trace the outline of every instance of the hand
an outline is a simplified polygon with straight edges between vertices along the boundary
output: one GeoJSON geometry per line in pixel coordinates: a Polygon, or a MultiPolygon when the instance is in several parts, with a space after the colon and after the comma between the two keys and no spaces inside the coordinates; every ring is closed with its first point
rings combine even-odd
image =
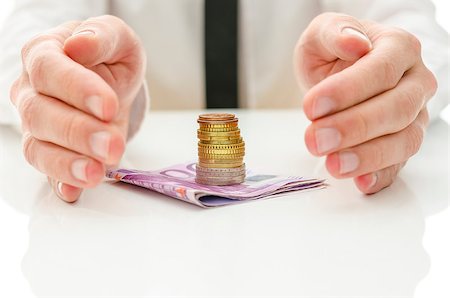
{"type": "Polygon", "coordinates": [[[392,183],[407,160],[418,151],[421,145],[428,118],[426,103],[435,93],[437,86],[434,76],[425,66],[421,58],[421,47],[419,41],[412,35],[402,30],[367,21],[359,21],[350,16],[332,13],[325,13],[315,18],[300,38],[295,51],[295,66],[300,84],[308,90],[304,98],[303,105],[306,115],[312,122],[305,132],[305,140],[308,150],[315,156],[327,156],[326,165],[330,174],[337,178],[346,178],[353,177],[356,185],[364,193],[368,194],[377,192],[392,183]]]}
{"type": "Polygon", "coordinates": [[[22,120],[23,136],[23,149],[25,157],[30,164],[48,176],[50,182],[58,196],[68,202],[74,202],[80,195],[83,188],[91,188],[100,183],[104,175],[106,166],[118,163],[124,151],[131,105],[143,82],[145,59],[144,51],[138,39],[131,29],[121,20],[112,16],[103,16],[80,22],[66,23],[32,39],[22,49],[23,72],[11,88],[11,100],[18,110],[22,120]]]}

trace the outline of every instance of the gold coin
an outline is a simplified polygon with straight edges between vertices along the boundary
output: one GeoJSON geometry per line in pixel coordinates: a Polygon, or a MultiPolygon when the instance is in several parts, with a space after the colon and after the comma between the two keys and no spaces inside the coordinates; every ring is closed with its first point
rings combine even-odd
{"type": "Polygon", "coordinates": [[[199,155],[205,156],[206,155],[222,155],[220,156],[227,155],[237,155],[242,154],[242,156],[245,152],[245,148],[235,149],[213,149],[211,150],[199,148],[198,151],[199,155]]]}
{"type": "Polygon", "coordinates": [[[235,127],[217,127],[219,128],[211,127],[202,127],[199,129],[203,132],[209,133],[210,132],[223,132],[236,131],[238,129],[235,125],[235,127]]]}
{"type": "Polygon", "coordinates": [[[208,114],[203,114],[199,115],[198,120],[207,121],[224,121],[231,120],[235,119],[235,115],[230,113],[206,113],[208,114]]]}
{"type": "Polygon", "coordinates": [[[231,154],[234,152],[245,152],[245,148],[244,146],[240,147],[230,148],[207,148],[200,146],[198,146],[198,152],[216,154],[231,154]]]}
{"type": "Polygon", "coordinates": [[[241,163],[231,164],[203,164],[199,162],[199,163],[202,167],[209,168],[232,168],[237,167],[241,165],[242,165],[242,161],[241,163]]]}
{"type": "Polygon", "coordinates": [[[204,154],[199,152],[198,155],[199,157],[207,159],[222,159],[229,160],[239,158],[243,158],[245,154],[244,152],[240,153],[232,154],[204,154]]]}
{"type": "Polygon", "coordinates": [[[243,162],[243,157],[236,158],[232,159],[215,159],[199,157],[199,162],[203,163],[204,164],[223,164],[234,163],[232,164],[238,163],[242,164],[243,162]]]}
{"type": "Polygon", "coordinates": [[[198,129],[197,132],[198,136],[207,137],[225,137],[236,136],[240,136],[240,129],[232,130],[234,131],[220,132],[208,132],[198,129]]]}
{"type": "Polygon", "coordinates": [[[199,127],[197,131],[198,143],[198,162],[196,168],[196,181],[199,183],[213,185],[228,185],[242,183],[245,178],[245,165],[243,161],[245,153],[245,145],[238,126],[238,119],[234,114],[224,113],[212,113],[200,115],[197,120],[199,127]]]}
{"type": "Polygon", "coordinates": [[[207,150],[218,149],[222,150],[227,149],[234,150],[238,149],[245,148],[245,143],[243,142],[232,144],[204,144],[200,142],[198,144],[199,149],[203,149],[207,150]]]}
{"type": "Polygon", "coordinates": [[[198,152],[198,156],[209,158],[212,158],[218,156],[225,159],[230,159],[235,156],[244,156],[245,152],[244,150],[238,151],[229,151],[221,150],[218,150],[214,151],[200,151],[198,152]]]}
{"type": "Polygon", "coordinates": [[[200,129],[211,128],[224,128],[237,127],[238,125],[237,121],[235,122],[218,123],[210,122],[200,122],[199,125],[200,129]]]}
{"type": "Polygon", "coordinates": [[[241,137],[240,135],[232,136],[218,137],[220,136],[210,136],[198,135],[198,139],[203,143],[203,142],[214,141],[233,141],[241,139],[241,137]]]}
{"type": "Polygon", "coordinates": [[[236,139],[216,140],[215,138],[211,140],[200,140],[198,144],[207,145],[229,145],[238,144],[242,142],[242,137],[240,137],[236,139]]]}

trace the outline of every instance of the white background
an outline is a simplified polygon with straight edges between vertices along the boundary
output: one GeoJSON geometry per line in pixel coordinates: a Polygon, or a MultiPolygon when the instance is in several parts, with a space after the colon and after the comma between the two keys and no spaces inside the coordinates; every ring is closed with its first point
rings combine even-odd
{"type": "MultiPolygon", "coordinates": [[[[450,274],[449,270],[450,266],[449,262],[450,242],[447,232],[450,225],[450,218],[448,208],[439,214],[434,215],[426,220],[426,242],[430,246],[425,248],[432,257],[432,266],[429,273],[419,284],[416,290],[416,296],[429,298],[440,297],[450,297],[450,290],[448,286],[448,278],[450,274]],[[441,260],[441,262],[436,262],[436,260],[441,260]],[[439,292],[435,291],[439,288],[439,292]]],[[[0,266],[8,264],[18,264],[23,257],[27,244],[27,239],[16,237],[14,232],[20,230],[25,231],[19,235],[24,235],[28,229],[26,215],[22,215],[24,219],[13,209],[4,205],[0,207],[0,234],[2,239],[9,239],[7,245],[2,244],[2,253],[0,256],[0,266]],[[14,229],[9,229],[8,226],[14,226],[14,229]]],[[[21,268],[17,267],[17,271],[9,272],[8,276],[0,276],[1,293],[14,293],[16,297],[25,297],[32,296],[30,290],[13,283],[22,279],[22,275],[21,268]]],[[[450,32],[450,6],[448,0],[433,0],[437,8],[437,19],[446,30],[450,32]]],[[[5,17],[11,9],[13,0],[1,0],[0,5],[0,25],[2,25],[5,17]]],[[[446,121],[450,123],[450,110],[447,106],[445,117],[446,121]]]]}

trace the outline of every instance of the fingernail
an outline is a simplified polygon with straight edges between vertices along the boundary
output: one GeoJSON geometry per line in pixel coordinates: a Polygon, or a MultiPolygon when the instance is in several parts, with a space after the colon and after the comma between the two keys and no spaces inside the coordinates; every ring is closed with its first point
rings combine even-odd
{"type": "Polygon", "coordinates": [[[72,36],[88,35],[94,35],[95,33],[94,31],[90,30],[82,30],[84,31],[77,32],[72,34],[72,36]]]}
{"type": "Polygon", "coordinates": [[[62,189],[63,183],[59,181],[58,181],[56,186],[57,196],[62,199],[64,198],[64,197],[62,189]]]}
{"type": "Polygon", "coordinates": [[[86,170],[87,164],[88,166],[88,161],[84,159],[78,159],[80,160],[76,160],[72,163],[71,168],[72,175],[77,179],[84,182],[87,182],[86,170]]]}
{"type": "Polygon", "coordinates": [[[341,32],[344,34],[346,34],[350,35],[355,36],[369,43],[371,43],[370,39],[363,33],[358,30],[355,29],[350,27],[344,27],[341,32]]]}
{"type": "Polygon", "coordinates": [[[378,180],[378,175],[375,173],[370,173],[358,177],[358,179],[365,190],[370,192],[370,191],[376,184],[378,180]]]}
{"type": "Polygon", "coordinates": [[[359,165],[359,158],[355,153],[347,151],[345,151],[340,153],[339,152],[340,168],[340,174],[345,174],[353,171],[356,170],[359,165]]]}
{"type": "Polygon", "coordinates": [[[372,176],[370,184],[368,185],[368,189],[370,189],[375,186],[378,180],[378,175],[375,173],[374,173],[370,176],[372,176]]]}
{"type": "Polygon", "coordinates": [[[333,110],[335,106],[334,102],[331,98],[327,97],[319,97],[314,101],[313,114],[313,118],[316,119],[328,114],[333,110]]]}
{"type": "Polygon", "coordinates": [[[89,110],[98,118],[103,119],[103,102],[101,97],[97,96],[91,96],[86,99],[86,104],[89,110]]]}
{"type": "Polygon", "coordinates": [[[90,142],[91,148],[94,154],[103,159],[108,159],[109,155],[109,146],[111,138],[111,134],[109,132],[103,131],[105,132],[101,132],[93,133],[90,138],[90,142]]]}
{"type": "Polygon", "coordinates": [[[338,130],[337,130],[333,128],[321,128],[316,130],[315,135],[317,150],[319,154],[321,154],[329,151],[338,147],[341,141],[341,136],[338,130]]]}

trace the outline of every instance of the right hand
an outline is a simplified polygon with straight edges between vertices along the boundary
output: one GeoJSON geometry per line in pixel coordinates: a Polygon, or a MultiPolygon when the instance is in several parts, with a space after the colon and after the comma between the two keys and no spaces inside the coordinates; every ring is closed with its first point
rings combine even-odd
{"type": "Polygon", "coordinates": [[[22,49],[23,72],[11,87],[11,100],[18,110],[22,120],[23,140],[23,150],[26,160],[37,169],[48,176],[50,182],[58,196],[68,202],[76,201],[84,188],[93,188],[101,182],[107,166],[118,164],[125,149],[131,105],[143,83],[146,62],[144,51],[135,33],[121,20],[112,16],[102,16],[81,22],[66,23],[32,39],[22,49]]]}

